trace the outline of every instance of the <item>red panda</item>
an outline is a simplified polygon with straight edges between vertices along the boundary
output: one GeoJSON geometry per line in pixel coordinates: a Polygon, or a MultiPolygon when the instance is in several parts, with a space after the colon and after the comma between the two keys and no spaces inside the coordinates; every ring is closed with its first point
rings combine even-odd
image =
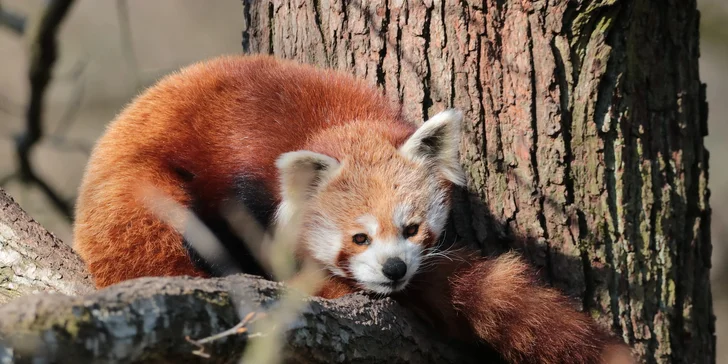
{"type": "Polygon", "coordinates": [[[98,287],[142,276],[190,275],[204,277],[227,274],[228,267],[207,260],[188,244],[185,236],[150,212],[135,192],[140,184],[149,183],[195,213],[227,247],[225,254],[248,273],[268,275],[220,215],[221,207],[230,200],[242,202],[262,225],[268,228],[302,212],[301,234],[296,246],[298,253],[319,263],[330,277],[318,294],[328,299],[359,291],[391,295],[446,334],[492,347],[510,362],[557,363],[631,362],[627,347],[585,315],[571,308],[565,298],[553,289],[539,286],[529,267],[512,253],[488,260],[467,252],[459,259],[432,259],[430,252],[443,232],[450,208],[451,187],[465,183],[457,152],[462,114],[451,109],[439,113],[419,127],[405,120],[380,92],[349,75],[264,56],[230,56],[195,64],[167,77],[138,97],[117,116],[93,150],[79,190],[73,245],[90,270],[98,287]]]}

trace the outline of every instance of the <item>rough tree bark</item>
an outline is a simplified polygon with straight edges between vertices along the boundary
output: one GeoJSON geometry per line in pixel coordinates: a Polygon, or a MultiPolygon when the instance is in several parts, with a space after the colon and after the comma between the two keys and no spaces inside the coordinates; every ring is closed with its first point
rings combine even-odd
{"type": "MultiPolygon", "coordinates": [[[[250,339],[244,334],[233,335],[206,343],[203,350],[211,358],[203,358],[194,352],[200,348],[187,341],[186,337],[196,340],[230,329],[250,312],[264,312],[274,305],[282,290],[282,285],[251,276],[237,275],[219,279],[165,278],[144,278],[125,282],[83,297],[71,297],[63,295],[37,295],[20,298],[0,307],[0,362],[77,363],[99,362],[108,363],[237,363],[250,339]]],[[[373,300],[361,295],[354,295],[335,300],[311,299],[299,319],[286,330],[289,334],[283,349],[283,359],[288,363],[475,363],[477,356],[467,349],[441,339],[392,300],[373,300]]],[[[266,334],[267,326],[249,326],[250,333],[266,334]]]]}
{"type": "Polygon", "coordinates": [[[713,362],[715,353],[714,324],[709,277],[711,245],[709,231],[710,212],[707,185],[708,155],[702,140],[707,135],[705,94],[698,75],[698,14],[695,1],[600,0],[508,1],[416,1],[386,0],[244,1],[243,48],[249,52],[260,52],[350,71],[379,86],[394,101],[403,103],[406,116],[420,122],[440,109],[452,106],[464,109],[468,121],[461,152],[470,184],[456,211],[457,233],[491,253],[515,247],[541,267],[548,282],[579,298],[585,311],[623,335],[645,362],[713,362]]]}
{"type": "Polygon", "coordinates": [[[64,243],[47,231],[31,218],[0,187],[0,304],[4,304],[14,298],[32,293],[40,292],[59,293],[71,295],[83,294],[91,291],[93,286],[82,262],[68,245],[64,243]]]}

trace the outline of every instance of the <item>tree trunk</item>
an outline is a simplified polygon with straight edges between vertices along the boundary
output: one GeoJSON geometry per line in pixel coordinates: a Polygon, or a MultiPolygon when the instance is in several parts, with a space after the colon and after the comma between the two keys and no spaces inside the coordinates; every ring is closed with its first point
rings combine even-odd
{"type": "Polygon", "coordinates": [[[646,362],[713,362],[715,357],[714,324],[709,277],[711,247],[709,231],[710,214],[707,183],[708,154],[702,141],[707,132],[707,105],[698,72],[698,14],[695,1],[496,1],[416,1],[388,0],[358,1],[244,1],[243,49],[350,71],[379,86],[393,102],[403,102],[405,116],[420,122],[445,107],[462,108],[468,121],[460,153],[470,181],[454,218],[458,233],[490,253],[516,247],[540,267],[549,283],[580,299],[584,310],[622,335],[646,362]]]}

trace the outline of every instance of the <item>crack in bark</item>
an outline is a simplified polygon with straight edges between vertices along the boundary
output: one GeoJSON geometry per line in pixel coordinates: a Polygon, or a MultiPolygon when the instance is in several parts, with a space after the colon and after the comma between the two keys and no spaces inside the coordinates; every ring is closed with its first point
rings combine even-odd
{"type": "Polygon", "coordinates": [[[429,110],[433,105],[431,83],[431,67],[429,59],[429,52],[431,39],[430,28],[433,10],[433,6],[426,7],[422,36],[424,39],[424,59],[426,67],[426,73],[423,78],[422,84],[423,88],[422,115],[422,120],[425,121],[429,119],[429,110]]]}
{"type": "MultiPolygon", "coordinates": [[[[573,23],[581,4],[577,2],[568,1],[563,16],[563,21],[562,32],[566,35],[567,39],[574,40],[573,23]]],[[[569,44],[570,57],[569,57],[573,65],[571,75],[574,86],[577,85],[579,80],[579,75],[581,60],[576,51],[576,49],[572,43],[569,44]]]]}
{"type": "MultiPolygon", "coordinates": [[[[454,107],[455,101],[455,92],[456,74],[455,70],[454,59],[450,58],[448,65],[450,72],[450,94],[448,107],[454,107]]],[[[446,20],[446,10],[445,1],[441,1],[441,24],[443,31],[443,50],[447,51],[448,47],[448,38],[446,20]]],[[[466,21],[465,30],[465,34],[469,34],[468,29],[467,23],[466,21]]]]}
{"type": "MultiPolygon", "coordinates": [[[[506,169],[504,158],[503,141],[503,134],[500,122],[495,122],[496,140],[496,151],[495,162],[496,172],[503,173],[507,170],[506,169]]],[[[502,47],[503,49],[502,34],[497,32],[494,34],[488,35],[486,30],[486,36],[493,41],[494,45],[490,48],[493,52],[492,57],[494,61],[503,62],[502,47]]],[[[506,2],[502,1],[496,1],[496,7],[497,13],[495,21],[498,23],[493,26],[503,26],[503,17],[502,13],[506,2]]],[[[501,100],[503,99],[503,94],[502,94],[504,86],[502,77],[496,80],[500,94],[494,96],[501,100]]],[[[494,108],[493,112],[496,120],[500,118],[502,104],[501,107],[494,108]]],[[[491,8],[484,3],[484,7],[486,11],[491,8]]],[[[509,217],[506,222],[510,222],[513,218],[509,217]]],[[[506,224],[505,232],[507,233],[508,228],[506,224]]]]}
{"type": "MultiPolygon", "coordinates": [[[[582,298],[582,306],[585,313],[592,309],[596,293],[596,285],[590,255],[587,246],[583,243],[588,229],[584,214],[580,207],[575,205],[574,180],[572,169],[573,158],[572,139],[572,109],[571,96],[574,90],[569,86],[566,64],[570,60],[563,58],[561,51],[556,45],[556,36],[550,41],[550,47],[555,63],[555,75],[559,89],[559,97],[561,134],[564,146],[563,162],[564,168],[563,178],[565,189],[564,211],[567,212],[566,221],[571,239],[579,249],[584,278],[584,290],[582,298]],[[576,223],[579,235],[573,236],[570,226],[576,223]],[[576,222],[571,221],[576,218],[576,222]]],[[[565,13],[563,23],[566,24],[570,21],[565,13]]],[[[569,48],[569,52],[564,55],[568,57],[572,54],[569,48]]],[[[570,2],[568,6],[573,6],[570,2]]]]}
{"type": "Polygon", "coordinates": [[[566,189],[565,202],[565,206],[569,206],[574,204],[574,179],[572,175],[571,167],[573,159],[573,153],[571,143],[572,112],[571,97],[573,89],[569,87],[567,76],[566,64],[567,60],[563,59],[562,55],[555,43],[556,38],[553,38],[550,43],[550,47],[554,57],[556,67],[554,72],[559,88],[561,119],[560,117],[561,127],[561,133],[564,145],[564,155],[562,156],[564,165],[564,184],[566,189]]]}
{"type": "Polygon", "coordinates": [[[268,5],[268,16],[269,24],[268,22],[269,30],[269,34],[268,54],[274,54],[274,35],[275,21],[274,6],[271,1],[268,5]]]}
{"type": "MultiPolygon", "coordinates": [[[[617,263],[613,250],[613,244],[617,243],[622,239],[619,226],[619,215],[617,211],[618,198],[617,193],[617,182],[616,159],[614,147],[614,141],[617,137],[615,130],[602,135],[604,150],[604,156],[605,170],[604,174],[607,197],[606,198],[609,216],[612,224],[611,228],[614,235],[614,240],[606,244],[607,256],[610,265],[614,267],[622,267],[623,265],[617,263]]],[[[613,280],[610,286],[610,294],[612,301],[613,315],[616,327],[622,328],[619,309],[619,293],[627,291],[619,289],[623,281],[620,276],[619,270],[615,269],[613,280]]],[[[631,330],[631,326],[627,322],[630,340],[634,340],[634,336],[631,330]]],[[[606,230],[607,237],[611,233],[606,230]]],[[[621,256],[621,258],[626,259],[626,255],[621,256]]]]}
{"type": "Polygon", "coordinates": [[[327,65],[331,65],[331,61],[329,55],[327,44],[327,40],[324,34],[322,22],[320,12],[320,0],[312,0],[312,7],[314,14],[314,21],[319,34],[320,35],[325,59],[327,65]]]}
{"type": "Polygon", "coordinates": [[[397,29],[396,36],[396,68],[396,77],[395,77],[397,84],[396,84],[398,95],[398,101],[403,103],[404,99],[404,91],[403,86],[401,81],[402,67],[402,49],[401,45],[402,39],[402,28],[399,23],[399,17],[396,25],[397,29]]]}
{"type": "Polygon", "coordinates": [[[245,24],[242,31],[242,36],[241,45],[244,53],[251,53],[250,46],[250,32],[252,28],[251,22],[252,20],[251,8],[252,4],[252,0],[242,0],[243,14],[245,24]]]}
{"type": "Polygon", "coordinates": [[[529,16],[526,21],[527,25],[526,31],[528,39],[528,54],[530,65],[530,74],[531,102],[530,109],[531,123],[532,143],[530,149],[530,161],[533,175],[532,188],[532,193],[537,195],[538,209],[536,212],[538,221],[542,231],[544,242],[546,246],[545,257],[546,268],[548,273],[547,277],[551,286],[555,279],[551,251],[551,245],[549,239],[548,227],[546,221],[546,217],[544,213],[544,205],[545,197],[542,190],[538,161],[539,130],[538,126],[537,99],[537,90],[536,69],[533,48],[534,50],[533,37],[533,27],[529,16]]]}
{"type": "Polygon", "coordinates": [[[586,239],[588,228],[583,211],[577,210],[576,214],[578,230],[579,230],[579,235],[576,240],[579,245],[581,262],[583,269],[585,287],[582,299],[582,307],[585,312],[589,312],[593,305],[593,301],[596,295],[596,286],[594,278],[594,273],[590,258],[589,252],[582,242],[586,239]]]}
{"type": "Polygon", "coordinates": [[[581,69],[586,55],[586,51],[596,27],[601,19],[605,18],[604,13],[610,10],[612,6],[620,6],[619,4],[615,5],[616,0],[591,0],[580,4],[569,1],[565,15],[568,14],[570,19],[568,31],[569,37],[572,41],[570,45],[572,50],[572,54],[571,58],[575,65],[573,69],[574,84],[578,84],[581,69]],[[577,15],[571,18],[571,14],[577,15]]]}
{"type": "Polygon", "coordinates": [[[383,40],[382,47],[379,51],[379,57],[377,65],[376,73],[377,77],[377,86],[381,87],[383,91],[386,90],[386,72],[384,69],[384,62],[386,58],[387,54],[388,45],[388,31],[391,13],[390,12],[389,4],[389,0],[385,0],[385,12],[382,21],[380,33],[377,35],[383,40]]]}
{"type": "MultiPolygon", "coordinates": [[[[483,36],[479,34],[476,48],[476,80],[475,85],[478,97],[479,115],[478,125],[480,125],[482,138],[482,153],[487,155],[487,145],[485,115],[485,102],[483,86],[480,80],[482,79],[481,71],[481,67],[483,47],[483,36]]],[[[483,162],[484,173],[486,174],[483,178],[487,178],[487,170],[488,170],[489,158],[481,158],[483,162]]]]}

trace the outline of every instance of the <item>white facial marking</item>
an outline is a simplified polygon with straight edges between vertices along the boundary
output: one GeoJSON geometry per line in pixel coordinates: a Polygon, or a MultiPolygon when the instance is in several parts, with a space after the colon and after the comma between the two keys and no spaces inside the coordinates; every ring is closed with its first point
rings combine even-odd
{"type": "Polygon", "coordinates": [[[337,258],[339,253],[342,248],[343,235],[332,221],[332,220],[325,217],[320,217],[315,220],[314,227],[309,231],[308,235],[304,237],[313,256],[317,261],[324,264],[333,274],[341,276],[346,276],[345,272],[336,265],[337,258]]]}
{"type": "Polygon", "coordinates": [[[376,236],[379,229],[379,224],[376,218],[370,214],[366,214],[368,215],[363,215],[359,217],[356,221],[364,228],[369,236],[376,236]]]}
{"type": "Polygon", "coordinates": [[[449,207],[446,203],[446,199],[447,197],[445,191],[438,189],[430,196],[427,211],[427,224],[431,232],[434,234],[434,239],[440,236],[444,229],[447,221],[449,211],[449,207]]]}
{"type": "Polygon", "coordinates": [[[374,239],[369,247],[362,253],[352,257],[350,264],[350,269],[355,279],[366,289],[375,293],[388,294],[403,289],[419,268],[421,261],[422,247],[407,240],[397,237],[386,239],[374,239]],[[395,283],[385,276],[382,271],[384,263],[391,258],[399,258],[406,264],[407,268],[405,276],[395,283]]]}
{"type": "Polygon", "coordinates": [[[401,228],[413,223],[410,219],[410,215],[412,211],[412,207],[408,204],[398,204],[394,209],[393,218],[393,222],[396,227],[401,228]]]}

